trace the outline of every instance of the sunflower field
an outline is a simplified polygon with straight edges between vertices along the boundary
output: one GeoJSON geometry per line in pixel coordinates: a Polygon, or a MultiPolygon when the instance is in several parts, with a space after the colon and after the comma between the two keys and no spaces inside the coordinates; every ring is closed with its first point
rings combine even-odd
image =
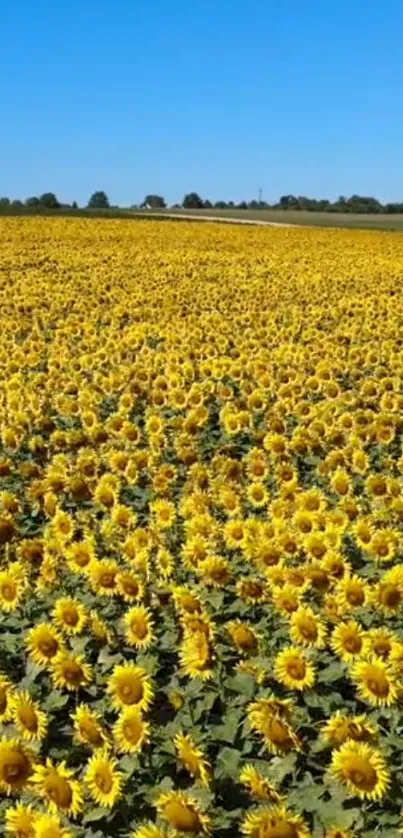
{"type": "Polygon", "coordinates": [[[396,838],[403,833],[403,237],[389,233],[296,229],[253,229],[169,220],[0,219],[0,834],[10,838],[235,838],[396,838]]]}

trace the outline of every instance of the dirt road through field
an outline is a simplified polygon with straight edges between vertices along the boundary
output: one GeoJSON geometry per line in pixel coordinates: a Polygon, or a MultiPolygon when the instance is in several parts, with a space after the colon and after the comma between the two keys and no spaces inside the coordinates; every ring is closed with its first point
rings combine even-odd
{"type": "Polygon", "coordinates": [[[188,213],[150,212],[138,212],[134,211],[130,214],[137,215],[144,218],[147,217],[168,218],[186,220],[194,220],[208,222],[214,222],[238,224],[259,226],[280,227],[296,227],[301,225],[255,219],[247,219],[236,217],[228,217],[209,215],[208,216],[188,213]]]}

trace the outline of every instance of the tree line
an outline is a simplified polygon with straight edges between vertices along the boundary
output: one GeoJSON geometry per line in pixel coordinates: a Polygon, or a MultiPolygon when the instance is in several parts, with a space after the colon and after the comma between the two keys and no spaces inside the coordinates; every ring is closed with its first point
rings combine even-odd
{"type": "MultiPolygon", "coordinates": [[[[381,203],[377,198],[361,196],[355,194],[348,198],[341,195],[334,203],[327,199],[314,199],[303,196],[283,195],[276,204],[257,200],[236,202],[220,200],[213,202],[203,198],[196,192],[192,192],[185,195],[181,204],[174,204],[172,208],[178,209],[211,210],[235,209],[240,210],[274,210],[366,214],[384,213],[389,214],[403,213],[403,202],[395,202],[381,203]]],[[[16,211],[44,212],[55,210],[76,210],[81,209],[75,200],[70,204],[60,202],[54,192],[46,192],[39,196],[31,196],[24,201],[11,199],[7,197],[0,197],[0,212],[5,212],[9,209],[16,211]]],[[[91,195],[85,207],[89,210],[98,210],[119,209],[119,207],[112,206],[105,191],[99,189],[91,195]]],[[[154,210],[167,208],[167,202],[163,196],[156,194],[148,194],[140,205],[135,204],[131,207],[154,210]]]]}
{"type": "MultiPolygon", "coordinates": [[[[314,199],[303,196],[285,195],[280,198],[278,202],[272,203],[255,200],[237,202],[220,200],[213,203],[211,201],[202,199],[196,192],[186,194],[181,205],[174,205],[189,209],[237,209],[243,210],[250,209],[254,210],[265,209],[292,211],[298,211],[365,214],[384,213],[390,214],[403,213],[403,202],[390,202],[382,204],[377,198],[361,196],[355,194],[348,198],[341,195],[334,203],[327,199],[314,199]]],[[[165,203],[158,205],[165,207],[165,203]]]]}

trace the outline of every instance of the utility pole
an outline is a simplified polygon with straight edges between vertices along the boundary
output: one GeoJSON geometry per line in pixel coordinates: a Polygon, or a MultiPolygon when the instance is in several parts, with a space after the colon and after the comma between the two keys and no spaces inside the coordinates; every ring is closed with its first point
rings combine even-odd
{"type": "Polygon", "coordinates": [[[262,188],[259,188],[259,207],[261,207],[262,203],[262,188]]]}

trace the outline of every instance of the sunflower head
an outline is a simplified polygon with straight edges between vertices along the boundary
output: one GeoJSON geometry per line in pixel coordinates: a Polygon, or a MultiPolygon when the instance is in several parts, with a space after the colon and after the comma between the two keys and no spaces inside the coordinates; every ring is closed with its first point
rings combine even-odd
{"type": "Polygon", "coordinates": [[[116,760],[112,758],[107,750],[97,750],[87,764],[84,780],[91,796],[98,805],[113,808],[116,802],[120,799],[122,792],[123,777],[117,768],[116,760]]]}
{"type": "Polygon", "coordinates": [[[124,616],[125,633],[127,642],[131,645],[138,649],[145,649],[151,644],[155,637],[153,630],[154,625],[151,613],[149,609],[142,605],[137,605],[129,609],[124,616]]]}
{"type": "Polygon", "coordinates": [[[301,645],[309,647],[321,648],[325,645],[326,629],[323,623],[315,613],[312,608],[300,605],[292,615],[290,621],[290,636],[292,641],[301,645]]]}
{"type": "Polygon", "coordinates": [[[68,634],[78,634],[83,630],[87,618],[85,606],[71,597],[64,597],[56,600],[53,611],[53,618],[58,628],[68,634]]]}
{"type": "Polygon", "coordinates": [[[352,620],[346,623],[342,622],[337,625],[332,634],[331,641],[331,647],[336,654],[345,662],[353,661],[355,659],[365,656],[369,649],[369,643],[363,630],[358,622],[352,620]]]}
{"type": "Polygon", "coordinates": [[[61,636],[52,626],[45,623],[40,623],[29,630],[26,639],[28,650],[33,660],[36,664],[44,666],[49,665],[63,648],[63,642],[61,636]]]}
{"type": "Polygon", "coordinates": [[[140,710],[136,706],[124,708],[121,713],[114,726],[114,736],[119,750],[128,753],[137,753],[147,744],[150,738],[151,728],[149,724],[143,720],[140,710]]]}
{"type": "Polygon", "coordinates": [[[64,761],[56,765],[48,758],[45,765],[37,765],[34,773],[32,777],[32,781],[35,785],[36,789],[50,810],[51,811],[58,812],[75,817],[79,814],[83,806],[83,799],[80,782],[74,779],[74,775],[73,771],[67,768],[64,761]]]}
{"type": "Polygon", "coordinates": [[[28,692],[19,692],[14,695],[12,703],[12,712],[15,724],[22,737],[28,741],[35,740],[41,741],[45,736],[47,731],[48,721],[46,715],[35,701],[33,701],[28,692]]]}
{"type": "Polygon", "coordinates": [[[294,647],[289,647],[279,652],[275,660],[274,673],[277,680],[282,684],[290,689],[304,690],[312,687],[315,681],[315,669],[302,650],[294,647]]]}
{"type": "Polygon", "coordinates": [[[348,788],[351,793],[361,799],[378,800],[384,796],[390,784],[390,779],[385,760],[380,753],[368,744],[360,742],[347,741],[337,750],[333,752],[331,772],[336,779],[348,788]]]}
{"type": "Polygon", "coordinates": [[[33,808],[29,805],[19,803],[14,806],[6,809],[5,816],[5,833],[12,838],[33,838],[34,832],[35,813],[33,808]]]}
{"type": "Polygon", "coordinates": [[[211,767],[205,757],[201,749],[198,748],[190,736],[179,732],[174,739],[174,743],[178,759],[181,764],[188,773],[194,778],[200,781],[203,786],[208,787],[210,783],[210,779],[211,767]]]}
{"type": "Polygon", "coordinates": [[[15,792],[20,792],[27,784],[32,774],[33,760],[31,752],[22,743],[17,740],[11,739],[5,740],[4,738],[0,743],[0,791],[7,794],[15,792]]]}
{"type": "Polygon", "coordinates": [[[52,660],[51,669],[52,678],[56,687],[72,691],[76,691],[89,685],[92,680],[92,670],[89,664],[87,664],[82,656],[78,656],[66,651],[62,651],[52,660]]]}
{"type": "Polygon", "coordinates": [[[392,705],[397,699],[398,693],[396,676],[392,667],[381,658],[373,656],[367,660],[360,660],[352,667],[352,677],[358,687],[360,697],[371,704],[379,707],[392,705]]]}
{"type": "Polygon", "coordinates": [[[150,679],[145,670],[137,665],[126,662],[124,664],[115,666],[109,680],[107,690],[112,700],[112,704],[114,708],[119,710],[128,707],[136,707],[140,710],[147,710],[152,701],[154,693],[150,679]]]}
{"type": "Polygon", "coordinates": [[[73,838],[73,835],[71,831],[63,826],[59,817],[57,814],[43,813],[35,816],[34,829],[34,838],[73,838]]]}
{"type": "Polygon", "coordinates": [[[247,838],[311,838],[311,833],[300,816],[293,814],[283,806],[272,806],[254,810],[247,814],[242,823],[241,832],[247,838]]]}
{"type": "Polygon", "coordinates": [[[98,749],[103,747],[108,738],[107,733],[98,714],[91,708],[88,705],[80,704],[72,715],[74,726],[74,733],[77,741],[93,749],[98,749]]]}
{"type": "Polygon", "coordinates": [[[322,730],[322,734],[326,742],[332,747],[339,747],[349,739],[358,742],[369,742],[374,741],[377,737],[377,731],[373,724],[365,715],[355,716],[347,716],[340,711],[336,711],[325,724],[322,730]]]}
{"type": "Polygon", "coordinates": [[[228,623],[226,627],[229,634],[234,645],[238,651],[251,654],[257,650],[258,642],[258,638],[252,627],[246,623],[238,620],[228,623]]]}
{"type": "Polygon", "coordinates": [[[160,795],[156,802],[157,810],[170,827],[180,833],[203,834],[210,833],[210,821],[207,815],[203,812],[195,798],[185,792],[171,791],[170,792],[160,795]]]}
{"type": "Polygon", "coordinates": [[[249,764],[244,767],[241,772],[239,778],[242,785],[244,785],[250,795],[254,800],[261,801],[265,801],[273,803],[281,803],[284,798],[277,790],[273,784],[259,771],[253,765],[249,764]]]}

